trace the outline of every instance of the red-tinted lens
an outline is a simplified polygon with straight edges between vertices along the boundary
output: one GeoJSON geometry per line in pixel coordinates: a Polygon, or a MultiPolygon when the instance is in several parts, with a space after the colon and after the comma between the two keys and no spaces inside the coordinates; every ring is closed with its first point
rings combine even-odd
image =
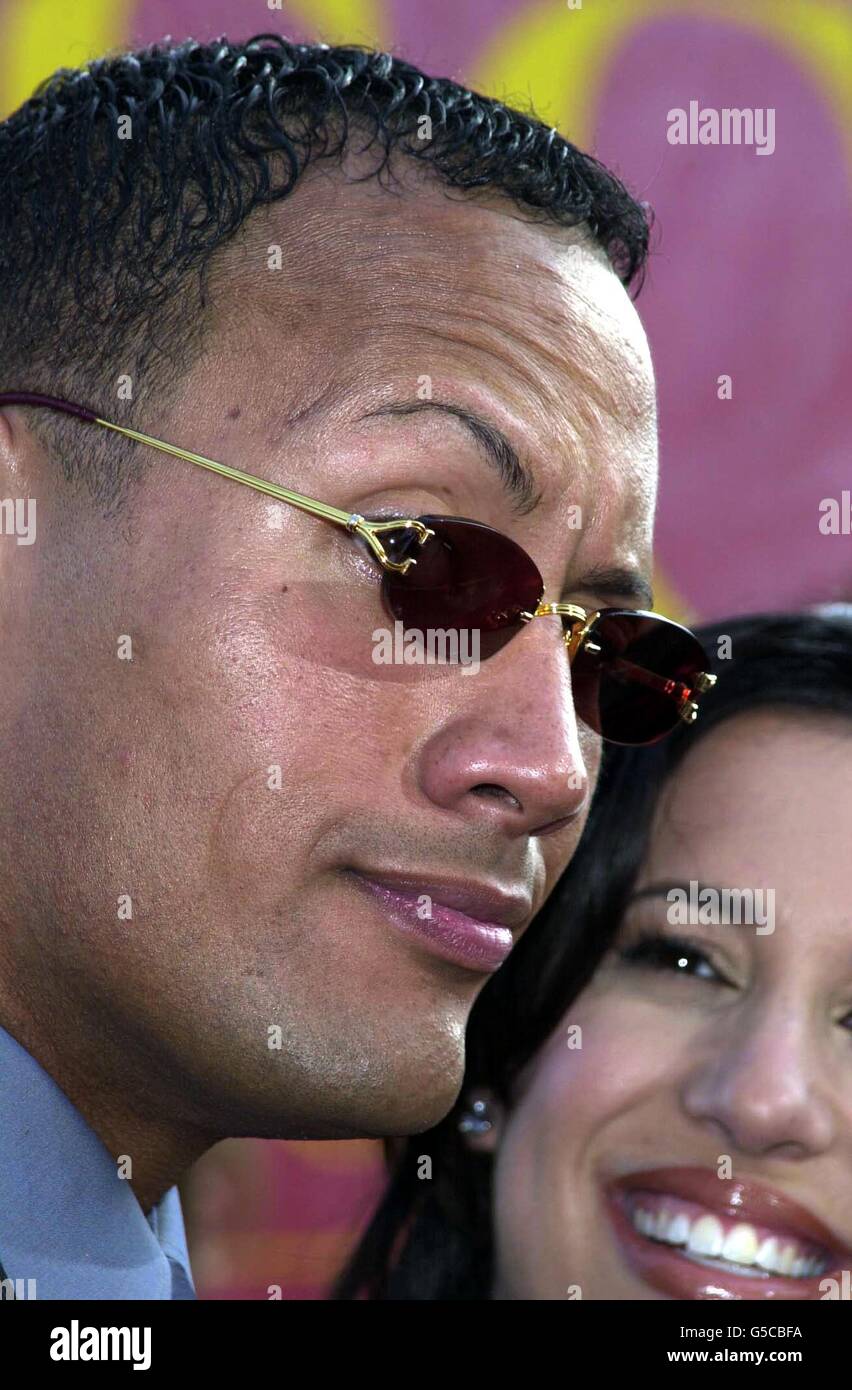
{"type": "Polygon", "coordinates": [[[604,609],[589,633],[588,642],[573,659],[571,670],[575,708],[582,719],[608,741],[626,745],[641,745],[655,742],[676,727],[684,701],[694,698],[695,677],[710,669],[706,653],[691,631],[669,620],[639,612],[604,609]]]}
{"type": "Polygon", "coordinates": [[[434,534],[421,546],[413,533],[401,532],[391,554],[396,561],[410,555],[416,562],[405,575],[385,570],[383,577],[383,596],[390,614],[404,624],[405,629],[424,633],[430,630],[479,632],[479,659],[484,660],[502,648],[519,631],[524,621],[520,614],[534,612],[543,594],[543,582],[537,567],[524,550],[511,539],[484,524],[461,518],[425,516],[419,518],[434,534]]]}

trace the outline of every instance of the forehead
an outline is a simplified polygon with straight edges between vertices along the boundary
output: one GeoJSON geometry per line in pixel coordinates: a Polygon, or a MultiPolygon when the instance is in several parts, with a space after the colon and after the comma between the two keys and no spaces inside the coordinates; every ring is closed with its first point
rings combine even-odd
{"type": "Polygon", "coordinates": [[[654,383],[647,341],[635,309],[601,251],[580,232],[528,220],[505,197],[471,197],[407,172],[397,185],[347,181],[339,170],[314,166],[287,199],[256,212],[217,260],[213,284],[213,336],[229,383],[280,425],[316,417],[346,426],[390,400],[435,393],[492,417],[534,465],[537,485],[550,510],[565,500],[567,485],[584,503],[584,529],[620,535],[626,549],[648,568],[656,481],[656,424],[654,383]]]}
{"type": "Polygon", "coordinates": [[[713,886],[775,888],[778,911],[812,925],[842,919],[852,928],[852,865],[848,853],[848,827],[852,820],[852,726],[841,716],[804,711],[756,710],[727,721],[696,744],[664,788],[655,814],[649,852],[639,883],[699,879],[713,886]]]}
{"type": "Polygon", "coordinates": [[[297,342],[314,366],[324,359],[327,372],[387,370],[387,354],[404,346],[408,362],[457,357],[506,388],[508,377],[518,400],[545,406],[567,428],[578,428],[576,406],[627,425],[654,423],[654,386],[647,341],[635,310],[601,250],[579,232],[525,219],[505,197],[469,197],[422,177],[387,188],[374,181],[346,183],[340,172],[317,167],[304,177],[290,197],[252,214],[239,241],[229,247],[218,300],[220,325],[237,329],[250,307],[254,328],[297,342]],[[238,297],[244,310],[235,322],[232,309],[238,297]],[[279,247],[280,270],[267,263],[279,247]]]}

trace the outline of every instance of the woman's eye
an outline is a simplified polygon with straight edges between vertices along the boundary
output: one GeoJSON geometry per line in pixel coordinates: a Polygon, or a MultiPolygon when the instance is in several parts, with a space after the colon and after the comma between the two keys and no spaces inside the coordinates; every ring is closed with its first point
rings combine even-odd
{"type": "Polygon", "coordinates": [[[620,951],[620,958],[629,964],[691,976],[722,984],[730,983],[715,968],[705,954],[694,946],[676,938],[663,937],[655,934],[646,934],[620,951]]]}

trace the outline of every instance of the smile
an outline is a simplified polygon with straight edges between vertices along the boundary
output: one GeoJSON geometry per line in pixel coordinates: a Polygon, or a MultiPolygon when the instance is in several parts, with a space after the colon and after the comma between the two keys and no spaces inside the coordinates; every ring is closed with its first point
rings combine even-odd
{"type": "Polygon", "coordinates": [[[736,1272],[758,1277],[772,1273],[796,1279],[812,1277],[826,1271],[831,1266],[827,1253],[790,1235],[782,1235],[767,1228],[719,1217],[694,1204],[654,1193],[632,1194],[627,1201],[627,1210],[634,1229],[650,1240],[678,1248],[685,1258],[710,1267],[726,1266],[736,1272]]]}
{"type": "Polygon", "coordinates": [[[803,1206],[782,1193],[753,1182],[721,1180],[714,1170],[694,1167],[675,1167],[631,1173],[608,1185],[607,1208],[621,1253],[627,1265],[643,1282],[672,1299],[817,1300],[826,1295],[821,1281],[829,1275],[838,1279],[851,1257],[831,1230],[803,1206]]]}

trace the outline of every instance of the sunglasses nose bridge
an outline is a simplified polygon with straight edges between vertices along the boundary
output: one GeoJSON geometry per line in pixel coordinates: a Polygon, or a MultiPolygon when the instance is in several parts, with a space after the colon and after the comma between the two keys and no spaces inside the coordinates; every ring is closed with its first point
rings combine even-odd
{"type": "Polygon", "coordinates": [[[570,619],[569,627],[563,635],[569,661],[574,657],[584,642],[598,614],[592,613],[577,605],[541,601],[531,617],[553,616],[570,619]]]}

